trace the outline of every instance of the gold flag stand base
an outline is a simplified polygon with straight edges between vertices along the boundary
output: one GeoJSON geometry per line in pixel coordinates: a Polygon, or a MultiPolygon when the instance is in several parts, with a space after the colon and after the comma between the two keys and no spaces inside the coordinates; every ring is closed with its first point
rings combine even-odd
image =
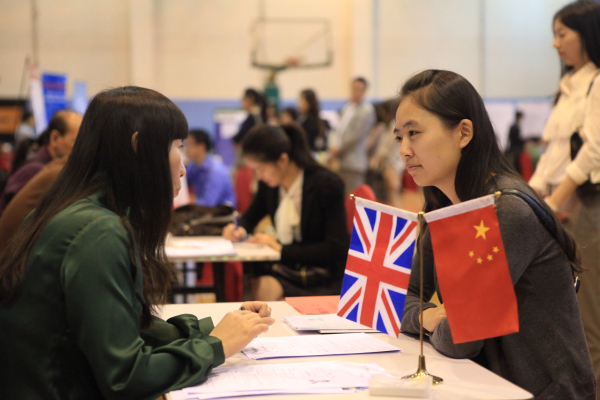
{"type": "Polygon", "coordinates": [[[438,385],[442,383],[443,383],[443,379],[439,377],[429,374],[426,369],[425,364],[425,359],[424,355],[420,355],[419,358],[419,364],[417,372],[411,375],[408,375],[401,378],[404,379],[413,379],[427,376],[431,376],[433,381],[433,385],[438,385]]]}

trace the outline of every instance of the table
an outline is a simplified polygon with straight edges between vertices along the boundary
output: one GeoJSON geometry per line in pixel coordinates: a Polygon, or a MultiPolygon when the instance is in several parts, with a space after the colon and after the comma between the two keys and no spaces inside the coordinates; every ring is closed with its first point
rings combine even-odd
{"type": "MultiPolygon", "coordinates": [[[[214,288],[209,290],[195,286],[195,271],[192,278],[193,282],[186,282],[185,274],[191,272],[184,267],[182,271],[184,274],[184,285],[173,288],[173,293],[186,295],[214,291],[217,302],[224,302],[224,289],[225,285],[224,268],[224,263],[230,261],[253,262],[276,261],[280,260],[281,254],[270,247],[245,243],[234,243],[234,248],[237,254],[235,255],[223,255],[217,252],[213,254],[200,256],[194,255],[181,255],[176,257],[170,256],[168,258],[170,262],[213,262],[214,288]]],[[[202,240],[202,241],[221,240],[221,237],[200,236],[196,237],[169,237],[169,243],[177,243],[179,247],[184,247],[186,242],[202,240]]]]}
{"type": "MultiPolygon", "coordinates": [[[[424,350],[428,372],[444,378],[444,383],[434,387],[434,400],[457,399],[464,400],[479,399],[533,399],[531,394],[484,368],[467,359],[451,359],[440,354],[429,343],[425,343],[424,350]]],[[[419,340],[403,335],[398,339],[378,332],[375,336],[402,349],[401,353],[370,354],[338,356],[289,358],[262,360],[251,360],[241,353],[227,359],[224,366],[234,366],[269,363],[273,364],[336,360],[352,362],[369,363],[375,362],[392,374],[402,376],[414,373],[418,365],[419,348],[419,340]]],[[[200,318],[210,316],[216,325],[226,313],[239,308],[242,303],[219,303],[215,304],[199,304],[165,305],[160,311],[159,316],[164,319],[184,313],[193,314],[200,318]]],[[[263,336],[268,337],[295,336],[299,334],[282,321],[282,317],[300,314],[285,302],[270,302],[272,314],[276,321],[263,336]]],[[[327,399],[354,400],[371,398],[390,399],[389,397],[370,397],[367,391],[352,394],[334,395],[315,395],[310,397],[315,400],[327,399]]],[[[308,396],[288,395],[263,396],[269,400],[299,400],[308,396]]]]}

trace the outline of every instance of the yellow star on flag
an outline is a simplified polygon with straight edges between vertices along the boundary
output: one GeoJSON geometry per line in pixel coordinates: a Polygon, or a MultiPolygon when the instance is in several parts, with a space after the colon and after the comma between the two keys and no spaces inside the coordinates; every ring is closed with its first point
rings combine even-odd
{"type": "Polygon", "coordinates": [[[478,258],[477,261],[478,264],[481,264],[482,263],[482,259],[480,258],[478,258]]]}
{"type": "Polygon", "coordinates": [[[494,258],[490,255],[487,256],[488,261],[492,261],[493,259],[494,258]]]}
{"type": "Polygon", "coordinates": [[[470,251],[469,254],[470,257],[473,257],[474,256],[474,252],[472,251],[470,251]]]}
{"type": "Polygon", "coordinates": [[[498,253],[499,251],[498,247],[493,247],[493,251],[494,253],[498,253]]]}
{"type": "Polygon", "coordinates": [[[473,226],[477,231],[476,238],[480,237],[481,235],[486,241],[486,237],[485,234],[490,228],[484,226],[484,223],[482,219],[481,222],[479,226],[473,226]]]}

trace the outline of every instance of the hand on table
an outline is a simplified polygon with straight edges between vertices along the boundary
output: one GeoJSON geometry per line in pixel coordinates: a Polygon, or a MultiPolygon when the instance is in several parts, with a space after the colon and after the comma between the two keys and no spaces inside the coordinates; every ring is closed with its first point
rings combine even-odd
{"type": "Polygon", "coordinates": [[[271,307],[269,307],[267,303],[260,301],[248,301],[243,303],[241,307],[244,307],[246,310],[257,313],[261,317],[270,317],[271,313],[271,307]]]}
{"type": "MultiPolygon", "coordinates": [[[[260,334],[268,331],[268,327],[275,322],[274,318],[268,317],[261,317],[259,313],[245,310],[237,310],[227,313],[224,317],[213,330],[209,335],[216,337],[221,340],[225,357],[228,358],[239,352],[243,349],[260,334]]],[[[259,302],[250,302],[253,303],[261,303],[259,302]]]]}
{"type": "Polygon", "coordinates": [[[247,236],[246,230],[242,227],[236,227],[234,223],[230,223],[223,228],[222,236],[226,239],[234,242],[238,242],[244,240],[247,236]]]}
{"type": "Polygon", "coordinates": [[[252,235],[248,240],[248,243],[252,243],[265,245],[270,247],[279,252],[281,252],[282,246],[276,239],[269,235],[261,233],[252,235]]]}
{"type": "MultiPolygon", "coordinates": [[[[432,333],[436,328],[446,317],[446,313],[444,305],[440,305],[440,306],[427,309],[423,311],[423,328],[432,333]]],[[[419,320],[420,322],[420,315],[419,320]]]]}

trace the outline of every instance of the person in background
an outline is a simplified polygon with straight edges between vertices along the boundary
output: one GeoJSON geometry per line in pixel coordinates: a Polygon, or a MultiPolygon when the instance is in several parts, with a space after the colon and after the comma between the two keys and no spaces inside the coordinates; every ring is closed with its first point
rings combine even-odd
{"type": "Polygon", "coordinates": [[[280,121],[282,125],[285,124],[290,124],[295,123],[298,119],[298,115],[299,117],[298,111],[293,107],[285,107],[281,112],[280,117],[280,121]]]}
{"type": "Polygon", "coordinates": [[[366,144],[369,133],[376,121],[373,105],[364,100],[365,95],[368,85],[364,78],[358,77],[352,81],[350,102],[344,106],[338,127],[334,135],[331,135],[330,154],[331,159],[340,161],[339,172],[345,184],[345,193],[348,194],[365,182],[365,177],[368,167],[368,158],[366,144]]]}
{"type": "Polygon", "coordinates": [[[78,133],[82,118],[81,114],[70,110],[60,110],[51,119],[46,129],[41,135],[39,139],[40,147],[38,151],[24,161],[13,164],[13,169],[0,198],[0,216],[14,196],[20,191],[31,178],[41,171],[44,166],[52,160],[67,157],[70,153],[78,133]]]}
{"type": "Polygon", "coordinates": [[[508,136],[509,142],[509,146],[505,154],[517,172],[521,173],[520,158],[519,158],[521,153],[524,149],[524,141],[521,136],[521,124],[524,116],[520,110],[515,113],[515,120],[514,124],[510,127],[508,136]]]}
{"type": "Polygon", "coordinates": [[[245,90],[241,103],[242,107],[248,114],[247,118],[243,121],[237,134],[233,137],[234,145],[239,146],[245,136],[254,126],[263,124],[267,122],[266,109],[266,101],[263,95],[252,87],[245,90]]]}
{"type": "Polygon", "coordinates": [[[24,111],[21,120],[21,122],[15,131],[14,136],[14,140],[15,146],[19,144],[24,139],[36,140],[35,120],[32,112],[28,111],[24,111]]]}
{"type": "Polygon", "coordinates": [[[593,1],[577,1],[567,5],[556,13],[553,20],[554,46],[567,70],[560,83],[556,101],[543,133],[543,138],[547,146],[529,183],[540,195],[546,196],[546,201],[553,210],[572,214],[567,225],[573,230],[575,239],[581,250],[583,269],[578,297],[578,302],[588,345],[594,365],[597,383],[600,384],[600,153],[600,37],[600,4],[593,1]],[[571,151],[571,137],[576,130],[583,139],[583,144],[573,160],[571,151]]]}
{"type": "Polygon", "coordinates": [[[175,197],[185,172],[180,151],[182,140],[188,136],[187,120],[179,108],[164,96],[152,90],[131,86],[102,91],[92,99],[86,112],[73,151],[62,172],[0,256],[0,343],[0,358],[7,366],[0,375],[0,398],[60,400],[91,399],[155,399],[167,392],[202,383],[213,369],[241,350],[274,322],[267,304],[259,302],[244,302],[245,310],[231,311],[214,327],[210,318],[200,319],[187,313],[164,321],[154,315],[155,309],[165,302],[177,272],[164,254],[164,244],[175,197]]]}
{"type": "Polygon", "coordinates": [[[376,185],[368,183],[380,197],[381,201],[393,206],[398,206],[400,202],[399,196],[402,180],[402,174],[405,168],[394,142],[394,135],[392,134],[394,127],[394,121],[391,114],[392,102],[386,102],[376,105],[377,123],[369,135],[369,145],[366,147],[371,147],[371,156],[369,160],[369,176],[373,176],[375,181],[383,180],[383,190],[375,191],[376,185]]]}
{"type": "MultiPolygon", "coordinates": [[[[401,329],[410,333],[419,333],[421,320],[435,349],[451,358],[471,358],[495,373],[532,393],[537,400],[593,400],[597,394],[592,364],[586,343],[573,284],[573,273],[580,268],[575,242],[552,214],[541,198],[519,176],[501,153],[494,130],[482,99],[473,86],[463,77],[451,71],[426,70],[408,79],[400,91],[395,133],[404,163],[417,184],[422,187],[425,203],[423,211],[429,212],[478,198],[506,189],[520,190],[535,200],[556,226],[556,237],[552,236],[525,200],[515,196],[501,195],[495,204],[502,241],[518,307],[520,332],[488,339],[455,344],[444,306],[444,287],[439,287],[430,231],[426,225],[422,236],[423,260],[418,255],[413,258],[401,329]],[[438,306],[429,301],[436,291],[442,304],[438,306]],[[424,310],[421,316],[419,287],[423,288],[424,310]]],[[[465,240],[476,233],[465,232],[465,240]]],[[[457,255],[456,266],[463,261],[457,255]]]]}
{"type": "Polygon", "coordinates": [[[301,127],[295,123],[279,127],[261,126],[253,129],[242,142],[243,161],[254,170],[259,182],[258,190],[248,209],[239,219],[239,227],[229,223],[223,230],[223,235],[227,240],[240,241],[247,237],[264,217],[269,215],[274,223],[277,238],[264,234],[256,234],[249,237],[248,242],[266,245],[282,253],[280,262],[255,268],[255,278],[252,285],[253,298],[257,300],[281,300],[284,296],[339,295],[341,286],[349,242],[346,227],[343,187],[343,183],[338,176],[321,166],[314,160],[301,127]]]}
{"type": "Polygon", "coordinates": [[[324,122],[320,117],[320,108],[318,99],[315,92],[311,89],[306,89],[301,92],[298,105],[300,113],[297,121],[302,127],[306,133],[310,149],[314,152],[321,151],[326,148],[326,127],[324,122]]]}
{"type": "Polygon", "coordinates": [[[203,130],[190,130],[186,142],[185,150],[186,156],[190,162],[186,167],[187,171],[187,179],[188,187],[192,188],[194,193],[195,198],[194,202],[200,205],[207,206],[228,205],[235,208],[235,195],[232,184],[229,170],[218,157],[212,152],[213,148],[209,134],[203,130]]]}

